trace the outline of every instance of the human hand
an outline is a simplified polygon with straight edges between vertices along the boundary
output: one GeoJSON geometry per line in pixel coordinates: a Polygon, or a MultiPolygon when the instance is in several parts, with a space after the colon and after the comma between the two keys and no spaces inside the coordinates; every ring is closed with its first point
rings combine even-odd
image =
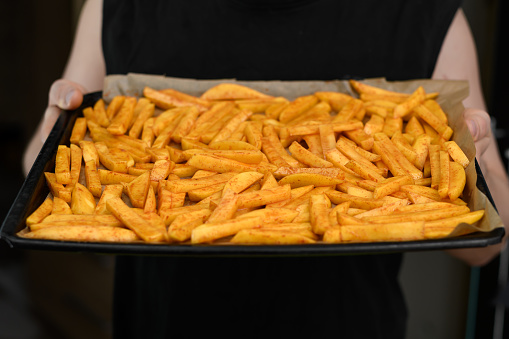
{"type": "Polygon", "coordinates": [[[479,159],[489,147],[491,140],[491,120],[489,115],[484,111],[479,109],[467,108],[463,113],[465,121],[472,135],[475,144],[477,156],[479,159]]]}
{"type": "Polygon", "coordinates": [[[85,93],[85,89],[80,85],[69,80],[63,79],[59,79],[54,82],[50,88],[48,106],[45,111],[41,127],[41,141],[44,142],[49,135],[62,110],[76,109],[80,106],[83,100],[83,94],[85,93]]]}

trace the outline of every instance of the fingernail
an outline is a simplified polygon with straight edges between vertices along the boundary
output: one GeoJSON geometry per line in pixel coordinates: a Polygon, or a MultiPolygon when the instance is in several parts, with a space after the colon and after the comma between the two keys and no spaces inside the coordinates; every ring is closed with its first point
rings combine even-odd
{"type": "Polygon", "coordinates": [[[474,140],[476,140],[478,132],[478,128],[477,124],[473,121],[472,120],[468,120],[467,123],[469,129],[471,133],[474,140]]]}
{"type": "Polygon", "coordinates": [[[65,108],[69,107],[71,103],[72,98],[74,94],[74,91],[72,91],[68,93],[65,98],[65,103],[66,107],[65,108]]]}

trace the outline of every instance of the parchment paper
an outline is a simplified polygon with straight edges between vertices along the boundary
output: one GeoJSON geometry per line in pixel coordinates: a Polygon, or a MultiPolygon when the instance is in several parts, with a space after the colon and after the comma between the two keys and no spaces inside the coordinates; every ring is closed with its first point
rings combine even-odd
{"type": "MultiPolygon", "coordinates": [[[[485,195],[476,186],[477,176],[474,163],[475,153],[475,145],[462,116],[464,109],[462,102],[470,93],[467,81],[438,80],[420,79],[408,81],[389,82],[382,78],[374,78],[361,81],[381,88],[406,93],[411,93],[421,85],[427,93],[434,92],[440,93],[437,100],[448,116],[449,124],[454,131],[452,139],[461,147],[470,160],[470,165],[466,168],[467,180],[463,198],[471,210],[485,209],[485,216],[474,226],[462,224],[449,236],[455,236],[471,232],[473,229],[486,232],[498,227],[503,227],[503,223],[496,210],[485,195]]],[[[199,96],[209,88],[220,83],[226,82],[242,84],[264,93],[276,96],[282,96],[292,100],[299,96],[311,94],[317,91],[338,91],[357,97],[357,93],[353,91],[347,80],[325,81],[237,81],[233,79],[202,80],[177,78],[153,75],[137,74],[132,73],[127,75],[112,75],[105,78],[103,93],[104,100],[108,103],[115,95],[125,95],[141,97],[143,89],[146,86],[156,89],[172,88],[192,95],[199,96]]]]}

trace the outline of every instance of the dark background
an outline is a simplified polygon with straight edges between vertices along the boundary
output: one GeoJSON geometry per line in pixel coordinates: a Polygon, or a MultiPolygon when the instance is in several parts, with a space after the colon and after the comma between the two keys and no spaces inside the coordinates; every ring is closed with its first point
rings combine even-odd
{"type": "MultiPolygon", "coordinates": [[[[4,218],[23,181],[21,156],[46,107],[49,87],[62,73],[69,53],[78,14],[84,0],[55,0],[49,1],[21,0],[17,1],[0,1],[0,75],[0,221],[4,218]]],[[[111,313],[112,257],[102,256],[14,250],[0,243],[0,338],[109,338],[111,331],[111,313]]],[[[437,287],[447,298],[459,290],[460,306],[442,307],[445,311],[436,310],[451,300],[426,301],[418,298],[420,288],[412,278],[416,276],[410,268],[403,273],[403,283],[409,293],[410,326],[408,335],[414,338],[494,338],[495,300],[498,296],[504,297],[504,285],[497,282],[501,260],[497,259],[485,268],[471,270],[456,261],[450,263],[468,277],[460,286],[437,287]],[[438,318],[456,312],[456,317],[448,317],[445,323],[438,318]],[[424,313],[428,317],[415,316],[424,313]]],[[[509,29],[503,15],[508,13],[507,2],[500,0],[466,0],[464,8],[472,27],[478,49],[485,95],[503,160],[507,164],[505,152],[509,147],[507,101],[509,70],[506,44],[509,29]]],[[[425,265],[435,258],[430,254],[411,254],[409,261],[425,265]]],[[[450,280],[451,271],[445,270],[436,277],[437,285],[446,285],[450,280]]]]}

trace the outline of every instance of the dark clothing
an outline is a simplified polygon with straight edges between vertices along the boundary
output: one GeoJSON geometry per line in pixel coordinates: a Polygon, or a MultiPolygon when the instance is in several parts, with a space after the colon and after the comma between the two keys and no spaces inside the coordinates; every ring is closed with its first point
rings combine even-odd
{"type": "MultiPolygon", "coordinates": [[[[108,74],[144,73],[186,78],[205,79],[235,78],[242,80],[321,80],[374,77],[384,77],[390,80],[430,78],[445,35],[461,0],[352,0],[220,1],[104,1],[103,48],[108,74]]],[[[181,338],[215,334],[242,338],[299,337],[322,338],[404,338],[407,311],[397,278],[401,262],[401,254],[348,256],[273,258],[199,258],[117,257],[114,320],[115,336],[119,338],[181,338]]]]}

